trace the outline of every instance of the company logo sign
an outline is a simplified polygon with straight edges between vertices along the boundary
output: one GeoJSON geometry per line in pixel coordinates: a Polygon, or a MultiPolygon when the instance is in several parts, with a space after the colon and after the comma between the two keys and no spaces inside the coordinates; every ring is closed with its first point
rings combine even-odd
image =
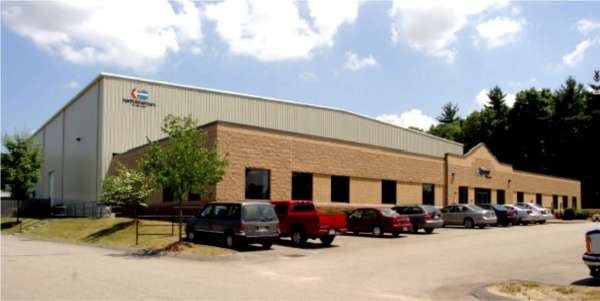
{"type": "Polygon", "coordinates": [[[477,170],[477,175],[479,176],[483,176],[487,178],[491,178],[491,171],[488,169],[484,167],[479,167],[477,170]]]}
{"type": "Polygon", "coordinates": [[[123,100],[124,102],[132,104],[134,106],[142,107],[151,106],[155,106],[156,104],[152,102],[150,102],[150,93],[146,90],[145,89],[133,88],[130,92],[130,97],[132,98],[124,98],[123,100]]]}

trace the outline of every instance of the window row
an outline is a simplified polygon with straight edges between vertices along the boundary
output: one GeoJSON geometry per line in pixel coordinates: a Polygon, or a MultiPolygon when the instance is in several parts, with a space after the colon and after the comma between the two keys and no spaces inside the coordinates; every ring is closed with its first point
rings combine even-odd
{"type": "MultiPolygon", "coordinates": [[[[491,203],[491,189],[481,188],[474,188],[475,196],[475,204],[486,203],[491,203]]],[[[553,195],[553,199],[552,206],[553,209],[564,209],[569,208],[568,196],[562,196],[561,208],[559,208],[559,195],[553,195]]],[[[468,203],[468,187],[464,186],[460,186],[458,190],[458,202],[464,204],[468,203]]],[[[506,199],[504,190],[496,190],[496,204],[505,204],[506,199]]],[[[525,202],[525,196],[524,192],[517,192],[517,202],[525,202]]],[[[542,204],[542,193],[537,193],[535,197],[535,203],[541,206],[542,204]]],[[[573,196],[571,200],[571,208],[577,209],[577,197],[573,196]]],[[[529,200],[532,202],[534,200],[529,200]]]]}

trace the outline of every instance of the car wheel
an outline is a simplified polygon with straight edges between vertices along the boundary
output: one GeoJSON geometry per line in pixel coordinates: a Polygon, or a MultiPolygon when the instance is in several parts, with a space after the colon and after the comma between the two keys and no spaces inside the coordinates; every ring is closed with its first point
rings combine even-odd
{"type": "Polygon", "coordinates": [[[353,231],[354,236],[355,235],[359,235],[359,232],[357,231],[353,231]]]}
{"type": "Polygon", "coordinates": [[[225,236],[224,240],[225,242],[225,246],[230,249],[234,249],[236,247],[236,243],[235,236],[234,237],[233,233],[226,233],[225,236]]]}
{"type": "Polygon", "coordinates": [[[401,234],[398,232],[392,232],[392,236],[395,237],[397,237],[401,234]]]}
{"type": "Polygon", "coordinates": [[[524,221],[522,223],[523,226],[527,226],[529,223],[530,222],[524,221]]]}
{"type": "Polygon", "coordinates": [[[273,242],[269,241],[267,242],[263,242],[262,244],[262,248],[266,250],[271,249],[273,242]]]}
{"type": "Polygon", "coordinates": [[[417,232],[418,234],[419,228],[415,226],[414,226],[412,230],[412,232],[416,234],[417,232]]]}
{"type": "Polygon", "coordinates": [[[294,229],[291,236],[292,243],[297,246],[301,246],[302,245],[306,242],[307,238],[305,235],[303,230],[301,229],[294,229]]]}
{"type": "Polygon", "coordinates": [[[327,235],[329,236],[320,237],[320,239],[321,243],[325,246],[330,246],[333,241],[335,237],[334,235],[327,235]]]}
{"type": "Polygon", "coordinates": [[[546,222],[546,220],[544,220],[539,223],[541,224],[545,224],[546,222]]]}
{"type": "Polygon", "coordinates": [[[475,224],[472,218],[465,218],[463,222],[464,227],[467,228],[474,228],[475,226],[475,224]]]}
{"type": "Polygon", "coordinates": [[[428,234],[432,234],[434,230],[434,228],[425,228],[425,232],[428,234]]]}
{"type": "Polygon", "coordinates": [[[377,226],[375,226],[372,231],[372,234],[375,236],[381,236],[383,235],[383,231],[382,231],[381,227],[377,226]]]}
{"type": "Polygon", "coordinates": [[[482,229],[486,228],[486,224],[482,224],[478,226],[481,230],[482,229]]]}
{"type": "Polygon", "coordinates": [[[192,242],[196,242],[197,239],[196,232],[191,230],[186,230],[186,236],[188,240],[188,241],[192,242]]]}

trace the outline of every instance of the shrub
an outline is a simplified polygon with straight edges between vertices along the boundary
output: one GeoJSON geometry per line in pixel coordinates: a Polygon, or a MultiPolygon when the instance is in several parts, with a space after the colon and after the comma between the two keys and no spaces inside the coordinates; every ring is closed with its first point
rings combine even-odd
{"type": "Polygon", "coordinates": [[[571,220],[575,218],[575,209],[572,208],[568,208],[564,210],[563,215],[563,220],[571,220]]]}

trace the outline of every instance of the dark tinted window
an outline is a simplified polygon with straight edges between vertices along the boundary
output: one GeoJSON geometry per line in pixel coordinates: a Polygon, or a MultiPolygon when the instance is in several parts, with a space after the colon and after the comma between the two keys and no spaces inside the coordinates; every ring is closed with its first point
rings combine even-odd
{"type": "Polygon", "coordinates": [[[270,199],[270,170],[262,169],[258,169],[246,168],[246,176],[245,199],[270,199]]]}
{"type": "Polygon", "coordinates": [[[558,197],[557,195],[553,195],[552,208],[554,209],[558,209],[558,197]]]}
{"type": "Polygon", "coordinates": [[[275,212],[273,208],[270,204],[252,204],[243,206],[243,217],[245,221],[272,221],[276,219],[275,212]]]}
{"type": "Polygon", "coordinates": [[[229,219],[238,220],[241,218],[241,205],[230,205],[228,210],[227,215],[229,219]]]}
{"type": "Polygon", "coordinates": [[[523,202],[524,200],[524,193],[522,192],[517,192],[517,202],[523,202]]]}
{"type": "Polygon", "coordinates": [[[383,216],[390,217],[398,216],[398,213],[390,208],[386,208],[381,210],[381,213],[383,216]]]}
{"type": "Polygon", "coordinates": [[[396,204],[396,181],[385,180],[381,180],[381,199],[383,204],[396,204]]]}
{"type": "Polygon", "coordinates": [[[310,173],[292,172],[292,199],[297,200],[312,200],[313,198],[312,194],[313,190],[313,175],[310,173]]]}
{"type": "Polygon", "coordinates": [[[209,217],[211,214],[213,206],[207,206],[200,212],[199,216],[205,218],[209,217]]]}
{"type": "Polygon", "coordinates": [[[362,216],[362,210],[356,210],[352,212],[349,217],[352,218],[361,218],[362,216]]]}
{"type": "Polygon", "coordinates": [[[276,204],[275,206],[275,210],[277,215],[283,215],[287,214],[287,204],[282,203],[280,204],[276,204]]]}
{"type": "Polygon", "coordinates": [[[218,219],[223,219],[228,218],[228,214],[229,206],[227,205],[214,205],[213,213],[213,217],[217,218],[218,219]]]}
{"type": "Polygon", "coordinates": [[[542,194],[538,193],[536,195],[536,204],[541,206],[542,204],[542,194]]]}
{"type": "Polygon", "coordinates": [[[188,195],[188,201],[200,201],[201,199],[201,195],[197,193],[189,192],[188,195]]]}
{"type": "Polygon", "coordinates": [[[564,209],[568,208],[568,198],[567,196],[563,196],[562,199],[562,208],[564,209]]]}
{"type": "Polygon", "coordinates": [[[503,190],[497,190],[497,204],[505,204],[505,191],[503,190]]]}
{"type": "Polygon", "coordinates": [[[434,205],[435,203],[435,186],[432,184],[423,184],[422,187],[422,201],[424,205],[434,205]]]}
{"type": "Polygon", "coordinates": [[[427,205],[428,206],[423,206],[423,209],[428,212],[431,213],[435,213],[439,211],[435,206],[431,206],[427,205]]]}
{"type": "Polygon", "coordinates": [[[577,199],[576,197],[572,197],[572,208],[576,209],[578,208],[577,203],[577,199]]]}
{"type": "Polygon", "coordinates": [[[331,176],[331,202],[342,202],[349,203],[349,177],[343,176],[331,176]]]}
{"type": "Polygon", "coordinates": [[[163,202],[173,202],[174,200],[174,194],[171,188],[169,187],[165,187],[162,192],[163,198],[163,202]]]}
{"type": "Polygon", "coordinates": [[[375,210],[370,210],[364,210],[362,214],[362,217],[365,218],[376,218],[377,216],[377,214],[375,210]]]}
{"type": "Polygon", "coordinates": [[[460,187],[459,188],[459,203],[467,204],[468,202],[468,187],[462,186],[460,187]]]}

